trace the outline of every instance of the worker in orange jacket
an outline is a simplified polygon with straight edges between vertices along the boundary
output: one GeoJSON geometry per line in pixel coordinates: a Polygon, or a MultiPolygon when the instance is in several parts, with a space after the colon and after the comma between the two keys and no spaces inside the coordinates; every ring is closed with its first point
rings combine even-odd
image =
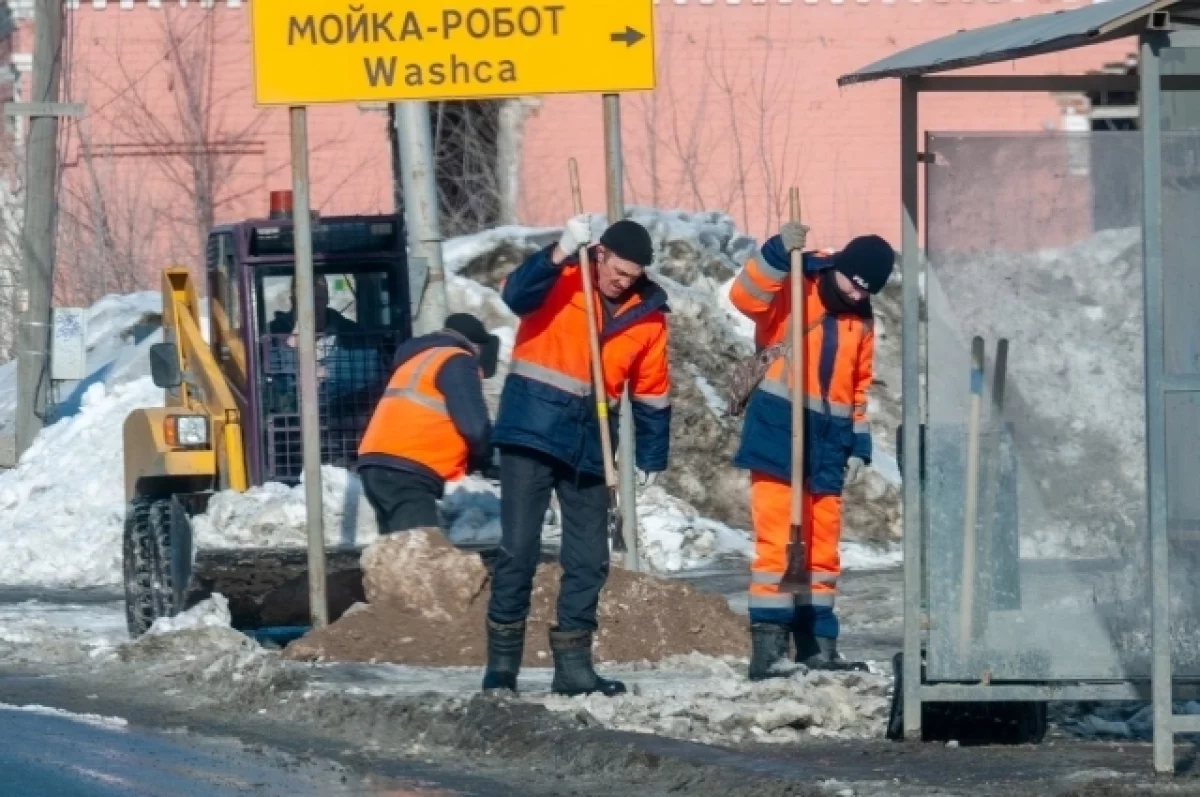
{"type": "Polygon", "coordinates": [[[380,534],[423,528],[440,528],[437,501],[443,496],[445,483],[463,477],[467,472],[489,472],[492,458],[491,427],[480,381],[495,374],[500,340],[487,332],[482,323],[472,315],[460,313],[447,316],[443,330],[411,339],[398,347],[393,364],[394,372],[364,434],[358,453],[357,469],[366,496],[376,513],[380,534]]]}
{"type": "MultiPolygon", "coordinates": [[[[552,492],[558,495],[562,517],[562,577],[557,606],[557,623],[548,633],[555,667],[552,692],[570,695],[597,692],[610,696],[626,691],[623,683],[596,675],[591,652],[599,596],[609,570],[607,523],[608,498],[590,363],[588,328],[578,250],[587,245],[598,299],[595,306],[608,406],[615,408],[626,385],[630,387],[639,483],[646,487],[667,466],[671,412],[667,354],[666,293],[644,274],[654,257],[649,233],[630,219],[615,222],[593,246],[589,216],[572,217],[557,244],[533,254],[505,280],[501,297],[520,319],[493,437],[501,456],[501,544],[496,558],[487,619],[488,660],[482,688],[516,690],[532,584],[539,558],[543,522],[552,492]]],[[[617,441],[617,411],[608,414],[613,441],[617,441]]]]}
{"type": "MultiPolygon", "coordinates": [[[[881,237],[870,235],[856,238],[839,252],[803,252],[803,294],[806,305],[804,396],[804,475],[802,512],[807,582],[798,594],[780,593],[779,585],[786,568],[790,527],[791,435],[791,367],[788,351],[773,361],[749,398],[735,466],[751,470],[751,506],[755,543],[749,599],[752,649],[749,677],[756,680],[779,674],[778,662],[789,657],[789,634],[795,636],[795,660],[812,668],[839,669],[851,666],[839,657],[836,646],[840,626],[833,608],[840,569],[839,549],[843,485],[858,480],[871,460],[872,446],[867,414],[867,392],[873,380],[873,316],[870,297],[884,288],[894,267],[895,251],[881,237]]],[[[776,344],[790,344],[793,311],[789,286],[790,252],[804,250],[808,227],[788,222],[745,265],[730,288],[730,301],[755,324],[755,345],[759,351],[776,344]]]]}

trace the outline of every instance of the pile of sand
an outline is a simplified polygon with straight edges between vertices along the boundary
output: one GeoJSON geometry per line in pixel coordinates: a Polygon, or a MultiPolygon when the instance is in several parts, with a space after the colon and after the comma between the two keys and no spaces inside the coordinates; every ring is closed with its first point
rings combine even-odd
{"type": "MultiPolygon", "coordinates": [[[[288,659],[383,662],[438,666],[483,666],[486,654],[485,619],[491,578],[480,556],[461,552],[449,544],[439,532],[414,531],[382,538],[363,553],[364,587],[369,604],[351,611],[324,629],[312,632],[288,646],[283,655],[288,659]]],[[[669,656],[695,652],[709,655],[748,654],[748,622],[734,613],[722,597],[702,593],[690,587],[614,568],[601,596],[595,650],[597,660],[616,662],[657,661],[669,656]]],[[[556,565],[540,565],[535,578],[524,659],[525,666],[546,666],[551,662],[546,631],[553,623],[561,569],[556,565]]]]}

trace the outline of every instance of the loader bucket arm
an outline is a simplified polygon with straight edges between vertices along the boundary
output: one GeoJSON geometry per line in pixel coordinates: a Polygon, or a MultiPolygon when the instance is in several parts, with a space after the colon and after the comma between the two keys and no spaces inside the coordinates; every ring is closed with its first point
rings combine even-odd
{"type": "Polygon", "coordinates": [[[175,267],[163,270],[163,319],[165,340],[174,343],[184,380],[176,391],[168,391],[168,406],[179,406],[208,415],[212,424],[212,444],[216,455],[217,489],[247,490],[248,485],[240,411],[233,395],[203,336],[199,323],[199,305],[190,273],[187,269],[175,267]]]}

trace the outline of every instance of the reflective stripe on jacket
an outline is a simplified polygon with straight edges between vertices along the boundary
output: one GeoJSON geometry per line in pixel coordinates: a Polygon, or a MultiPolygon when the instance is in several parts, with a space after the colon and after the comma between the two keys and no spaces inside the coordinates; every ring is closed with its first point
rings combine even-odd
{"type": "MultiPolygon", "coordinates": [[[[492,439],[496,444],[528,447],[547,453],[579,471],[599,475],[604,473],[592,384],[586,314],[579,263],[573,257],[557,267],[551,262],[551,246],[534,254],[507,277],[501,297],[520,320],[492,439]]],[[[634,423],[637,468],[647,471],[664,471],[668,461],[671,411],[665,312],[669,312],[665,290],[645,277],[634,288],[630,297],[608,317],[598,292],[596,306],[613,444],[617,442],[618,419],[616,409],[626,382],[630,385],[634,423]]]]}
{"type": "Polygon", "coordinates": [[[452,346],[437,346],[425,350],[402,364],[394,373],[369,423],[359,449],[360,462],[389,457],[416,463],[423,466],[445,481],[457,480],[466,474],[470,448],[457,429],[447,408],[445,397],[436,385],[438,373],[446,362],[456,356],[470,356],[464,349],[452,346]]]}
{"type": "MultiPolygon", "coordinates": [[[[852,315],[828,316],[817,292],[817,273],[832,265],[825,256],[808,252],[804,256],[804,293],[808,326],[805,336],[805,371],[803,389],[805,414],[804,445],[805,480],[813,494],[841,494],[844,482],[844,470],[848,459],[854,455],[871,462],[871,437],[866,415],[867,393],[873,379],[873,320],[852,315]]],[[[741,441],[733,461],[737,467],[765,473],[785,481],[791,479],[791,357],[781,357],[773,363],[747,404],[741,441]]],[[[789,276],[790,264],[777,235],[764,245],[759,255],[749,259],[730,287],[730,302],[755,323],[755,344],[760,350],[775,343],[790,341],[792,312],[789,276]]]]}

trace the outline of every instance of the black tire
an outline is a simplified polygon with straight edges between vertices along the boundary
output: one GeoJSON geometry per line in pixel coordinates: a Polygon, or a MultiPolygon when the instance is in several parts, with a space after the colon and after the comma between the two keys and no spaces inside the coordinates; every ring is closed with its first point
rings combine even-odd
{"type": "Polygon", "coordinates": [[[146,632],[157,618],[174,616],[175,612],[173,587],[171,577],[171,547],[170,543],[171,503],[169,499],[153,500],[138,497],[128,506],[125,524],[123,551],[124,580],[127,626],[131,637],[138,638],[146,632]]]}

